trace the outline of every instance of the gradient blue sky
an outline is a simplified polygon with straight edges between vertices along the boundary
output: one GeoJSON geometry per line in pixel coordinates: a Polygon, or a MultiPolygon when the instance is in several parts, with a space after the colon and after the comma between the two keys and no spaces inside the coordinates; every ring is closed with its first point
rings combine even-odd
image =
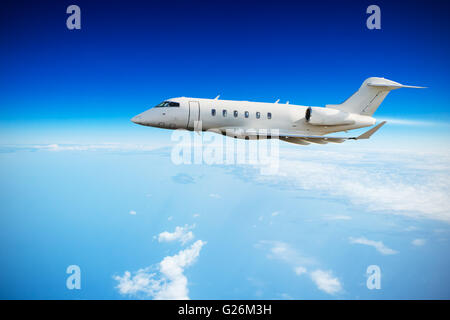
{"type": "Polygon", "coordinates": [[[153,298],[145,294],[120,294],[115,277],[154,265],[193,244],[159,243],[156,237],[163,231],[173,232],[177,226],[191,226],[196,238],[206,242],[195,264],[185,269],[191,299],[289,299],[378,299],[450,298],[449,221],[450,162],[449,1],[345,1],[277,2],[251,1],[76,1],[3,1],[0,13],[0,185],[1,298],[98,298],[153,298]],[[175,166],[170,160],[170,131],[131,124],[130,118],[169,97],[184,96],[260,101],[289,100],[292,104],[317,105],[340,103],[358,89],[364,78],[377,75],[405,84],[427,86],[424,90],[403,89],[390,93],[374,116],[392,120],[369,141],[351,142],[336,146],[294,146],[281,143],[282,174],[275,177],[261,177],[256,169],[240,166],[175,166]],[[372,263],[382,266],[382,291],[369,291],[365,286],[365,268],[372,263]],[[65,289],[65,268],[71,264],[81,265],[83,278],[80,292],[65,289]],[[66,29],[66,7],[72,3],[81,6],[82,30],[66,29]],[[367,5],[380,5],[382,30],[368,30],[365,26],[367,5]],[[322,290],[312,275],[320,269],[339,281],[339,290],[322,290]],[[353,243],[351,239],[366,239],[382,244],[377,246],[353,243]],[[292,271],[300,265],[309,271],[299,276],[292,271]]]}
{"type": "Polygon", "coordinates": [[[446,13],[450,7],[448,1],[377,1],[382,9],[382,30],[372,31],[365,27],[366,9],[370,1],[269,2],[253,1],[225,2],[215,1],[126,1],[78,1],[82,11],[82,29],[78,31],[67,30],[65,9],[71,1],[5,1],[1,12],[0,113],[4,135],[14,131],[13,140],[43,138],[61,128],[59,139],[88,130],[92,141],[101,129],[116,132],[122,130],[130,135],[141,131],[128,125],[125,120],[166,98],[177,96],[214,97],[220,93],[224,99],[237,99],[261,101],[288,100],[292,103],[319,106],[343,101],[357,89],[364,79],[370,76],[381,76],[407,84],[429,86],[427,90],[406,90],[392,93],[377,113],[378,117],[447,121],[450,96],[448,89],[449,23],[446,13]]]}

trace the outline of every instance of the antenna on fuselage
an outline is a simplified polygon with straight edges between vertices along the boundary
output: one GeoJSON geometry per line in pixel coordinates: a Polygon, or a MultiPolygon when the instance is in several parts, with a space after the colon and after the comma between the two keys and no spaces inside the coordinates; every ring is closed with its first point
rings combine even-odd
{"type": "Polygon", "coordinates": [[[281,100],[279,99],[275,101],[275,105],[276,104],[281,100]]]}
{"type": "Polygon", "coordinates": [[[289,104],[289,101],[287,101],[286,104],[289,104]]]}
{"type": "Polygon", "coordinates": [[[217,95],[214,99],[214,100],[218,100],[220,96],[221,95],[217,95]]]}

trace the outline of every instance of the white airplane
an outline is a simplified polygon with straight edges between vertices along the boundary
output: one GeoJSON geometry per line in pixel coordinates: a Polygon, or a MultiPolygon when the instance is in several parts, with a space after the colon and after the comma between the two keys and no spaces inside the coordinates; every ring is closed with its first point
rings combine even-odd
{"type": "Polygon", "coordinates": [[[132,122],[142,125],[170,129],[184,129],[198,131],[211,131],[236,138],[251,139],[277,138],[281,140],[296,144],[305,145],[312,143],[325,144],[329,142],[340,143],[346,140],[367,139],[387,122],[384,121],[357,137],[338,137],[325,135],[331,133],[356,129],[374,125],[376,121],[373,114],[390,91],[401,88],[424,88],[415,86],[407,86],[384,78],[372,77],[365,80],[359,89],[349,98],[341,104],[322,107],[316,107],[286,104],[279,104],[279,99],[274,103],[268,103],[244,101],[219,100],[219,96],[214,99],[205,99],[181,97],[167,100],[148,110],[132,118],[132,122]]]}

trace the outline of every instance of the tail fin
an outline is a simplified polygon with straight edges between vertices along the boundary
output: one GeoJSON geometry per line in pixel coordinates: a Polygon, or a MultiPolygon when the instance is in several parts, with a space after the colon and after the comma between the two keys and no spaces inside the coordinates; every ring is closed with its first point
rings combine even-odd
{"type": "Polygon", "coordinates": [[[337,105],[326,105],[326,107],[336,109],[347,112],[370,116],[372,116],[390,91],[401,88],[422,88],[424,87],[411,86],[407,86],[387,79],[375,77],[372,77],[365,80],[359,89],[349,98],[341,104],[337,105]]]}

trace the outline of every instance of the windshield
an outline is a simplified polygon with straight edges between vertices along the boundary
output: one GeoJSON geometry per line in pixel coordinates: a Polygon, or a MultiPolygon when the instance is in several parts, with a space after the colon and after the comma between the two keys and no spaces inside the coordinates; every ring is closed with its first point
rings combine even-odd
{"type": "Polygon", "coordinates": [[[163,101],[165,102],[162,102],[156,106],[155,107],[155,108],[162,107],[178,107],[181,105],[177,102],[167,101],[163,101]]]}

